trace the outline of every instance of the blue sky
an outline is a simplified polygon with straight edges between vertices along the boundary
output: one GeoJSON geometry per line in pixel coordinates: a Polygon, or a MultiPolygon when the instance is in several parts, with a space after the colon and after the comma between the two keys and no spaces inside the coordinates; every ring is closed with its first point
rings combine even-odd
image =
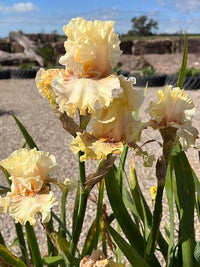
{"type": "Polygon", "coordinates": [[[43,0],[17,1],[5,0],[0,2],[0,37],[7,37],[10,31],[14,31],[21,30],[26,33],[37,33],[41,32],[46,33],[50,33],[56,30],[59,34],[63,34],[62,27],[68,23],[71,18],[76,17],[82,17],[88,20],[92,20],[96,19],[103,20],[116,20],[115,29],[116,33],[125,33],[131,29],[131,17],[145,15],[153,19],[158,21],[159,28],[158,32],[167,33],[175,33],[181,31],[189,33],[200,33],[200,0],[101,0],[97,1],[93,0],[53,0],[43,0]]]}

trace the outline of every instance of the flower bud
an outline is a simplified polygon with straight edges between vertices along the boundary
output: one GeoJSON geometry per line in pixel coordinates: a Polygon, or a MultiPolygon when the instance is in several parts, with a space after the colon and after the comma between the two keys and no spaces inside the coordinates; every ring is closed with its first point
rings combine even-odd
{"type": "Polygon", "coordinates": [[[166,165],[165,160],[163,156],[162,156],[158,158],[156,165],[156,174],[158,185],[159,186],[164,186],[165,182],[166,174],[166,165]]]}

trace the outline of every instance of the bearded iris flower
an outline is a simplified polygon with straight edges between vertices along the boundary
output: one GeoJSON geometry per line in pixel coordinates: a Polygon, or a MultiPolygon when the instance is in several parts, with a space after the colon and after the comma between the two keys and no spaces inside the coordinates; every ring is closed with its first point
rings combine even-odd
{"type": "Polygon", "coordinates": [[[75,117],[76,113],[76,109],[78,109],[81,115],[95,112],[95,104],[98,102],[101,108],[107,108],[113,99],[113,92],[120,89],[120,82],[117,76],[113,74],[112,68],[117,64],[121,52],[119,46],[119,40],[117,34],[114,33],[114,21],[87,21],[81,18],[77,18],[71,20],[67,26],[64,26],[64,31],[68,37],[68,39],[65,43],[66,54],[60,58],[60,63],[65,66],[65,70],[50,70],[45,73],[44,70],[40,70],[36,77],[36,84],[41,94],[49,99],[51,103],[52,95],[58,106],[58,110],[62,113],[66,112],[69,117],[75,117]],[[46,82],[48,86],[46,90],[46,82]],[[48,76],[50,73],[50,80],[48,76]]]}
{"type": "Polygon", "coordinates": [[[184,150],[186,150],[191,146],[195,145],[195,141],[198,137],[198,130],[192,126],[192,118],[195,112],[195,108],[193,102],[193,100],[186,95],[183,90],[178,87],[174,88],[172,86],[168,86],[163,89],[165,90],[160,90],[157,92],[158,100],[157,102],[151,102],[149,106],[145,111],[151,116],[151,120],[147,123],[147,127],[149,125],[154,129],[159,129],[166,142],[168,141],[167,138],[174,139],[174,143],[175,142],[180,139],[182,140],[182,145],[184,150]]]}
{"type": "Polygon", "coordinates": [[[42,217],[42,222],[45,223],[50,220],[50,211],[52,207],[56,204],[56,200],[52,193],[47,185],[49,178],[49,173],[56,169],[56,161],[54,156],[42,151],[37,151],[35,148],[29,151],[25,147],[14,152],[7,158],[1,161],[0,164],[11,174],[10,178],[12,182],[11,188],[11,192],[8,192],[5,198],[0,199],[0,206],[4,213],[5,213],[8,207],[9,212],[16,222],[19,222],[24,225],[28,220],[31,225],[35,225],[36,221],[35,218],[35,214],[39,212],[42,217]]]}

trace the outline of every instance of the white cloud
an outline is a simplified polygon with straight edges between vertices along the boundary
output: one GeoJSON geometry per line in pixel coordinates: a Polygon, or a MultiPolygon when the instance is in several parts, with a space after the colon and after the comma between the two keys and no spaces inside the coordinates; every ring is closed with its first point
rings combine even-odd
{"type": "Polygon", "coordinates": [[[177,7],[181,11],[185,13],[188,13],[199,10],[200,8],[200,1],[198,0],[156,0],[157,2],[161,4],[161,6],[170,9],[168,10],[173,9],[175,8],[178,12],[177,7]]]}
{"type": "Polygon", "coordinates": [[[120,11],[119,12],[118,8],[114,7],[106,9],[106,8],[99,7],[95,7],[89,14],[83,16],[85,19],[92,20],[96,19],[101,20],[115,20],[118,15],[119,15],[120,11]]]}
{"type": "Polygon", "coordinates": [[[11,6],[7,6],[2,3],[0,3],[0,13],[8,14],[15,13],[22,13],[34,11],[38,11],[39,9],[39,7],[30,2],[25,2],[27,3],[22,2],[20,3],[15,3],[11,6]]]}
{"type": "Polygon", "coordinates": [[[176,0],[176,6],[182,10],[182,11],[187,12],[195,11],[195,10],[200,8],[200,1],[198,0],[189,0],[191,1],[185,0],[176,0]]]}

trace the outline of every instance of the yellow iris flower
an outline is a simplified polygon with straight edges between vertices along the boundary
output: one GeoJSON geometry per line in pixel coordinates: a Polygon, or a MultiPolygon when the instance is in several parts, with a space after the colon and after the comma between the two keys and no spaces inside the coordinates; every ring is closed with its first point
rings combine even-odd
{"type": "Polygon", "coordinates": [[[119,46],[120,42],[118,37],[116,33],[114,33],[114,21],[87,21],[81,18],[73,18],[68,25],[63,27],[63,29],[68,38],[65,44],[66,54],[60,58],[60,63],[65,66],[77,76],[84,77],[99,77],[106,76],[112,72],[112,68],[118,63],[121,52],[119,46]]]}
{"type": "Polygon", "coordinates": [[[66,66],[66,70],[60,70],[58,69],[45,71],[44,69],[39,70],[36,76],[36,84],[40,92],[43,96],[48,98],[51,104],[57,103],[59,107],[59,111],[62,113],[66,112],[69,117],[75,117],[77,108],[79,110],[81,115],[95,112],[95,106],[98,102],[101,108],[107,108],[113,99],[113,92],[120,89],[120,82],[117,76],[113,74],[112,68],[117,64],[121,52],[119,46],[119,40],[117,34],[114,33],[114,21],[86,21],[81,18],[77,18],[71,20],[67,26],[64,26],[64,31],[68,37],[68,39],[65,43],[66,54],[60,58],[60,63],[66,66]]]}
{"type": "Polygon", "coordinates": [[[172,86],[168,86],[163,89],[157,92],[158,100],[157,102],[151,102],[149,106],[146,111],[151,117],[151,121],[145,125],[149,125],[155,129],[164,129],[168,128],[170,130],[174,131],[178,139],[182,139],[183,150],[187,150],[191,146],[195,144],[195,140],[197,139],[198,135],[198,130],[192,126],[192,117],[194,116],[195,110],[193,100],[186,95],[183,90],[178,87],[174,88],[172,86]]]}
{"type": "Polygon", "coordinates": [[[56,166],[56,161],[54,156],[42,151],[38,151],[35,149],[29,150],[22,148],[12,153],[8,158],[1,161],[0,164],[11,174],[10,178],[12,182],[11,188],[11,192],[9,192],[4,200],[0,199],[0,205],[4,213],[6,210],[6,205],[9,206],[9,212],[16,222],[19,222],[24,225],[28,220],[32,226],[36,222],[35,218],[35,214],[39,212],[42,216],[42,222],[45,223],[50,220],[50,210],[56,203],[53,193],[49,191],[49,187],[46,185],[49,180],[49,173],[55,170],[56,166]]]}

